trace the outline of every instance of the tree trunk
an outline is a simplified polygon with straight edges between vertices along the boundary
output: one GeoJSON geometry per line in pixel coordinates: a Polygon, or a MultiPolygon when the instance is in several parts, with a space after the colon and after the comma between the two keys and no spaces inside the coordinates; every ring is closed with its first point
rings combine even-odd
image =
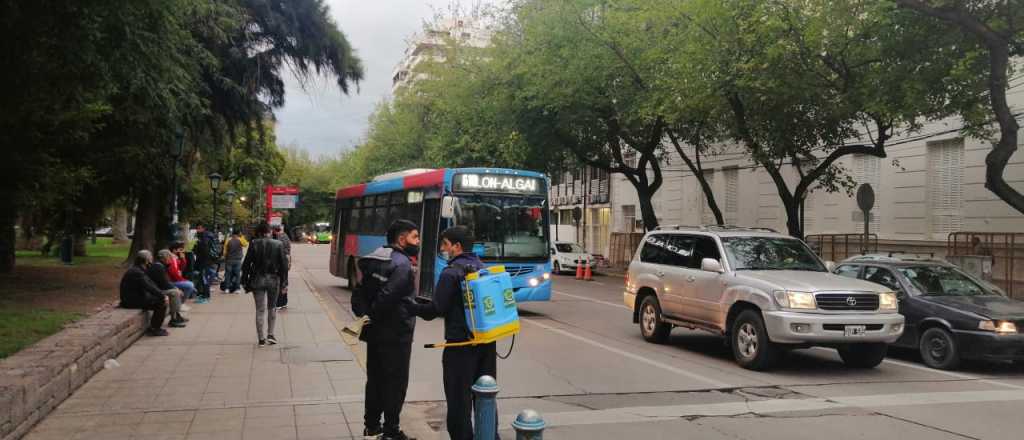
{"type": "Polygon", "coordinates": [[[653,192],[649,191],[649,189],[645,187],[642,188],[637,185],[636,189],[638,197],[645,230],[649,231],[656,229],[659,225],[652,202],[653,192]]]}
{"type": "Polygon", "coordinates": [[[128,220],[129,216],[126,208],[120,206],[114,207],[114,215],[112,228],[113,244],[120,244],[128,241],[128,220]]]}
{"type": "Polygon", "coordinates": [[[13,205],[13,201],[9,200],[6,196],[0,193],[0,198],[3,202],[4,209],[0,209],[0,273],[9,273],[13,271],[15,264],[15,253],[16,235],[15,226],[17,219],[17,212],[13,205]]]}
{"type": "Polygon", "coordinates": [[[152,189],[146,189],[139,196],[135,215],[134,234],[129,254],[126,263],[130,263],[137,252],[143,249],[153,251],[156,246],[156,241],[157,225],[160,209],[160,198],[156,192],[152,189]]]}
{"type": "Polygon", "coordinates": [[[88,241],[87,233],[83,232],[79,232],[74,235],[73,252],[74,257],[82,257],[87,256],[87,239],[88,241]]]}

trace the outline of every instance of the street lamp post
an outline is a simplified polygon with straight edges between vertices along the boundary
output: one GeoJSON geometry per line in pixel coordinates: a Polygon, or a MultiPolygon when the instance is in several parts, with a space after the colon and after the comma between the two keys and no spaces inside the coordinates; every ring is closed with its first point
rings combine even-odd
{"type": "Polygon", "coordinates": [[[177,176],[177,170],[180,158],[184,155],[184,142],[185,132],[180,128],[176,130],[174,142],[170,146],[170,154],[173,160],[172,169],[172,192],[171,213],[172,217],[171,232],[171,237],[172,241],[177,241],[179,233],[178,191],[177,176]]]}
{"type": "Polygon", "coordinates": [[[222,177],[219,173],[212,173],[208,175],[208,176],[213,194],[213,219],[212,221],[215,232],[219,231],[217,219],[218,192],[222,177]]]}
{"type": "Polygon", "coordinates": [[[237,194],[234,190],[229,190],[225,193],[228,203],[227,202],[228,222],[228,233],[230,234],[233,230],[234,225],[233,210],[234,201],[237,194]]]}

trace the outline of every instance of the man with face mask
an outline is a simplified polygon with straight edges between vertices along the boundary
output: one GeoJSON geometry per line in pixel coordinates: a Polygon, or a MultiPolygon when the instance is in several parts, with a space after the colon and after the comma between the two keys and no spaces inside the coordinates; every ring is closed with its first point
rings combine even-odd
{"type": "Polygon", "coordinates": [[[388,244],[359,259],[360,282],[357,290],[352,297],[352,309],[356,316],[368,316],[370,321],[363,329],[359,338],[367,342],[367,381],[365,391],[364,438],[377,438],[403,440],[410,439],[400,428],[399,419],[408,386],[411,349],[416,319],[405,308],[412,301],[416,293],[411,258],[419,255],[420,239],[417,226],[409,220],[397,220],[388,228],[387,235],[388,244]],[[381,426],[381,416],[385,421],[381,426]]]}

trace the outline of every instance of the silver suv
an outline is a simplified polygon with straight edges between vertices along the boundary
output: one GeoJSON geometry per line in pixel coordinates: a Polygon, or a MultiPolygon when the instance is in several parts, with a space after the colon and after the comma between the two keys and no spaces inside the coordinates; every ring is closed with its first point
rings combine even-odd
{"type": "Polygon", "coordinates": [[[781,356],[785,349],[824,346],[837,348],[844,363],[852,367],[873,368],[885,358],[888,344],[897,340],[903,332],[904,318],[899,314],[896,294],[880,285],[830,274],[833,263],[824,263],[800,240],[771,231],[730,227],[670,227],[647,232],[629,267],[623,301],[633,312],[633,321],[640,324],[642,336],[649,342],[665,343],[673,326],[706,330],[726,337],[737,363],[744,368],[759,370],[770,368],[781,356]]]}

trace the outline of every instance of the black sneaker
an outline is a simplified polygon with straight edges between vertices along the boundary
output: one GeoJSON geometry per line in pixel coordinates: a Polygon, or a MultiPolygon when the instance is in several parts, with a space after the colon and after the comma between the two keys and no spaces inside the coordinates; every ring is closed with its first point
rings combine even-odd
{"type": "Polygon", "coordinates": [[[168,323],[169,328],[170,327],[175,328],[181,328],[186,327],[186,323],[182,321],[178,320],[173,320],[168,323]]]}
{"type": "Polygon", "coordinates": [[[267,344],[266,340],[262,339],[261,338],[258,342],[258,346],[261,347],[265,347],[267,344]]]}
{"type": "Polygon", "coordinates": [[[376,440],[381,438],[382,434],[382,427],[377,427],[369,428],[369,427],[364,429],[363,434],[363,440],[376,440]]]}
{"type": "Polygon", "coordinates": [[[397,433],[389,434],[385,434],[380,438],[383,440],[417,440],[413,437],[408,437],[403,431],[399,430],[397,433]]]}
{"type": "Polygon", "coordinates": [[[276,345],[278,342],[275,337],[274,335],[268,335],[267,339],[267,343],[270,345],[276,345]]]}
{"type": "Polygon", "coordinates": [[[166,330],[162,329],[151,329],[151,328],[146,330],[146,334],[150,336],[168,336],[169,334],[166,330]]]}

